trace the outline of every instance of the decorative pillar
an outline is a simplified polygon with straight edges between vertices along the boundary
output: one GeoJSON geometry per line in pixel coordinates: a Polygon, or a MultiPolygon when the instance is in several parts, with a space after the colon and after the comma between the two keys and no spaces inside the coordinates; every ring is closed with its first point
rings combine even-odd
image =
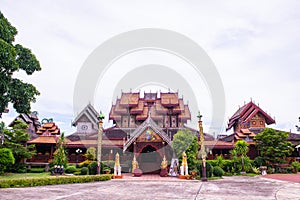
{"type": "Polygon", "coordinates": [[[198,113],[198,117],[197,115],[198,121],[199,130],[200,138],[200,143],[201,147],[200,152],[200,156],[202,160],[202,176],[201,180],[203,181],[207,181],[206,172],[206,160],[207,154],[205,150],[204,137],[202,122],[201,117],[202,119],[202,116],[199,111],[198,113]]]}
{"type": "Polygon", "coordinates": [[[101,168],[101,158],[102,142],[102,137],[103,129],[102,131],[103,125],[103,119],[105,118],[104,114],[100,111],[98,119],[99,120],[98,124],[99,123],[98,135],[97,152],[97,174],[100,174],[101,168]]]}

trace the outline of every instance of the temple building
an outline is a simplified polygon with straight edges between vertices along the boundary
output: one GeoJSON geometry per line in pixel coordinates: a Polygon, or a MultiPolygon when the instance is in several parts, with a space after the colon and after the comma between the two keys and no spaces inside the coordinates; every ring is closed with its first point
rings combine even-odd
{"type": "Polygon", "coordinates": [[[264,130],[267,125],[275,124],[275,120],[253,102],[251,101],[238,109],[230,119],[228,124],[227,131],[233,128],[233,133],[221,139],[223,141],[230,142],[234,143],[239,140],[245,140],[249,145],[249,149],[248,156],[252,159],[258,156],[258,152],[255,147],[254,136],[264,130]]]}
{"type": "MultiPolygon", "coordinates": [[[[189,129],[191,133],[197,136],[200,145],[200,140],[199,131],[185,125],[191,118],[191,113],[188,104],[185,104],[183,98],[178,97],[178,93],[170,92],[165,93],[161,92],[157,93],[126,93],[122,92],[121,96],[115,102],[111,107],[108,118],[114,122],[112,126],[103,130],[102,141],[102,152],[101,161],[113,160],[117,152],[120,156],[120,163],[122,167],[122,171],[129,171],[130,166],[134,156],[135,156],[140,168],[145,173],[159,173],[160,165],[164,157],[165,157],[169,164],[174,155],[171,147],[174,135],[180,130],[189,129]]],[[[213,159],[220,155],[226,159],[230,159],[230,152],[234,147],[235,142],[239,140],[245,140],[249,145],[249,151],[248,156],[252,159],[259,155],[255,147],[253,139],[255,135],[259,133],[268,125],[274,124],[275,120],[271,117],[258,106],[251,101],[238,109],[229,120],[227,131],[233,130],[233,133],[220,136],[216,139],[212,135],[204,134],[205,142],[205,147],[209,149],[208,159],[213,159]]],[[[99,124],[98,113],[90,103],[73,120],[72,125],[76,127],[76,131],[66,137],[68,157],[69,163],[79,163],[86,159],[84,155],[89,147],[97,147],[99,124]]],[[[41,124],[38,123],[37,118],[32,115],[26,115],[22,114],[16,118],[21,119],[30,125],[31,139],[27,144],[35,144],[37,155],[26,161],[30,166],[35,163],[48,165],[51,161],[60,135],[60,128],[51,120],[42,120],[41,124]]],[[[300,134],[293,134],[291,133],[288,140],[292,142],[295,146],[300,144],[300,134]]]]}
{"type": "MultiPolygon", "coordinates": [[[[112,160],[115,154],[119,152],[121,165],[126,168],[132,160],[134,155],[140,164],[140,168],[145,172],[154,172],[159,169],[160,164],[164,156],[170,161],[173,156],[171,145],[174,135],[177,131],[189,128],[184,125],[191,119],[191,114],[188,105],[184,103],[183,99],[178,97],[178,93],[172,93],[122,93],[121,95],[112,106],[108,118],[113,121],[113,126],[103,130],[102,151],[102,160],[112,160]]],[[[77,131],[68,137],[69,141],[68,146],[72,152],[77,148],[82,148],[84,153],[89,146],[97,147],[98,130],[97,123],[97,113],[90,103],[74,120],[73,125],[77,127],[77,131]]],[[[214,140],[212,136],[205,134],[206,140],[214,140]]],[[[195,130],[190,128],[192,133],[199,137],[199,133],[195,130]]]]}

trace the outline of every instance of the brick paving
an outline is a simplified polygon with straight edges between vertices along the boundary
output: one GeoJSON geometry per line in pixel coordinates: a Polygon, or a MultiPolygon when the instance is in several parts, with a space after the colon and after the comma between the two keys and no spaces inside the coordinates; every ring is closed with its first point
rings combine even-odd
{"type": "Polygon", "coordinates": [[[287,181],[293,182],[300,183],[300,173],[296,174],[268,174],[263,177],[273,179],[287,181]]]}
{"type": "Polygon", "coordinates": [[[115,179],[110,181],[90,183],[76,184],[56,185],[25,188],[14,188],[0,189],[0,200],[6,200],[17,199],[32,200],[37,199],[41,200],[52,199],[82,199],[86,200],[91,199],[105,199],[114,200],[123,199],[121,200],[149,199],[153,200],[158,199],[183,199],[200,200],[204,199],[209,200],[228,199],[232,200],[236,199],[259,200],[257,199],[269,200],[273,199],[280,200],[300,200],[300,184],[260,177],[261,176],[254,177],[234,176],[212,181],[204,182],[195,180],[189,181],[171,177],[160,177],[157,175],[144,175],[141,177],[134,177],[125,174],[124,179],[115,179]]]}

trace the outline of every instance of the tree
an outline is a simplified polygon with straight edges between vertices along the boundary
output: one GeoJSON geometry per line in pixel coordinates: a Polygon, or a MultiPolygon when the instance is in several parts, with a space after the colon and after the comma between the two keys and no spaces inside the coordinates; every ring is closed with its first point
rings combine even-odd
{"type": "Polygon", "coordinates": [[[174,136],[172,144],[172,146],[176,156],[180,158],[181,158],[183,152],[186,152],[188,165],[189,165],[189,169],[194,169],[196,168],[196,164],[198,148],[198,141],[197,137],[193,134],[192,134],[190,130],[186,129],[185,130],[181,130],[177,132],[174,136]]]}
{"type": "Polygon", "coordinates": [[[7,148],[1,148],[0,151],[0,174],[2,174],[5,170],[7,166],[14,164],[15,159],[14,158],[13,154],[11,150],[7,148]]]}
{"type": "Polygon", "coordinates": [[[67,157],[66,146],[64,134],[63,132],[61,136],[59,139],[57,144],[57,148],[55,152],[54,153],[54,157],[52,163],[52,165],[55,165],[64,166],[66,169],[68,161],[67,157]]]}
{"type": "Polygon", "coordinates": [[[249,150],[248,145],[249,147],[249,144],[243,140],[240,140],[236,142],[235,145],[234,149],[237,155],[241,157],[242,161],[242,170],[243,172],[245,171],[244,164],[245,166],[244,159],[246,155],[249,150]]]}
{"type": "Polygon", "coordinates": [[[85,153],[85,157],[89,160],[93,161],[96,160],[96,148],[92,147],[89,147],[87,150],[86,155],[85,153]]]}
{"type": "Polygon", "coordinates": [[[288,135],[289,137],[289,133],[281,131],[277,131],[273,129],[269,128],[265,128],[262,132],[256,135],[254,139],[256,144],[257,149],[261,152],[260,153],[261,157],[269,164],[273,166],[277,163],[284,163],[285,161],[286,156],[290,155],[293,152],[292,143],[287,141],[288,135]]]}
{"type": "Polygon", "coordinates": [[[4,16],[0,10],[0,116],[5,110],[9,102],[11,102],[18,113],[30,113],[30,103],[36,101],[36,96],[40,94],[36,88],[32,84],[26,83],[21,80],[13,77],[14,73],[20,70],[25,71],[27,75],[31,75],[36,71],[40,71],[41,69],[39,62],[31,51],[30,49],[26,48],[19,44],[14,44],[15,37],[17,33],[17,29],[13,26],[10,23],[4,16]]]}
{"type": "Polygon", "coordinates": [[[18,166],[24,159],[28,159],[32,157],[35,153],[34,149],[33,151],[34,145],[26,145],[26,142],[30,139],[30,135],[27,132],[28,126],[25,122],[17,120],[11,129],[4,128],[3,133],[4,131],[4,141],[3,146],[11,150],[15,159],[15,162],[11,169],[18,168],[18,166]]]}

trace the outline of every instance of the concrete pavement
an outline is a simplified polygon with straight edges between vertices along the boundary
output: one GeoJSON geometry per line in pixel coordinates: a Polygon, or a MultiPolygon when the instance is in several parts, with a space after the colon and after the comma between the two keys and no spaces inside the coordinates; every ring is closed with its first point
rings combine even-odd
{"type": "Polygon", "coordinates": [[[273,199],[284,200],[288,199],[295,200],[300,200],[300,184],[291,182],[281,181],[259,177],[245,177],[241,176],[225,177],[222,179],[206,182],[182,180],[175,178],[161,178],[157,176],[157,180],[153,175],[148,177],[143,175],[142,178],[138,177],[123,179],[118,179],[109,181],[92,183],[59,185],[24,188],[16,188],[0,189],[0,200],[23,199],[37,199],[41,200],[48,199],[108,199],[112,200],[119,199],[125,200],[130,199],[198,199],[214,199],[245,199],[249,200],[254,199],[256,200],[261,199],[266,200],[273,199]]]}

